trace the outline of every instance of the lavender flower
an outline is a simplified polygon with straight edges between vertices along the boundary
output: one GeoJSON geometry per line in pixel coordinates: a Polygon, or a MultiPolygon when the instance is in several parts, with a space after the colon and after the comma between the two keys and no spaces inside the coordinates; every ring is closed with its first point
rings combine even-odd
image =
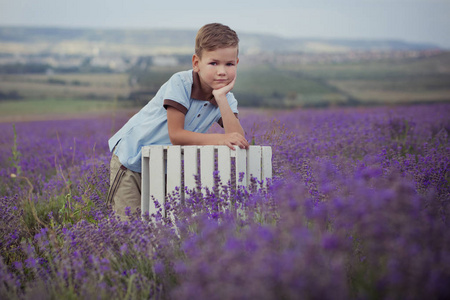
{"type": "MultiPolygon", "coordinates": [[[[218,174],[213,174],[217,185],[210,190],[197,189],[187,192],[183,199],[178,191],[169,197],[165,203],[158,203],[160,214],[143,217],[135,213],[125,222],[119,220],[105,202],[109,179],[109,155],[106,143],[110,134],[112,120],[98,119],[20,123],[16,124],[16,150],[22,154],[13,162],[20,165],[21,174],[10,177],[18,170],[11,163],[14,139],[12,124],[0,124],[0,208],[0,298],[17,299],[34,297],[88,299],[92,298],[211,299],[311,299],[363,299],[367,298],[442,299],[449,298],[450,262],[450,183],[449,104],[394,107],[342,108],[282,112],[262,113],[243,112],[242,122],[248,133],[247,138],[256,144],[272,145],[274,177],[267,185],[253,180],[249,188],[235,187],[235,182],[221,182],[218,174]]],[[[124,114],[119,123],[128,119],[124,114]]]]}

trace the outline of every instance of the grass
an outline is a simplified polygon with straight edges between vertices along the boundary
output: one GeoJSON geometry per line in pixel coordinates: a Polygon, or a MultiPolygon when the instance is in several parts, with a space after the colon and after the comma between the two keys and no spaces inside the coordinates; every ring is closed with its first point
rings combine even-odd
{"type": "Polygon", "coordinates": [[[22,100],[0,102],[0,121],[9,121],[12,119],[19,118],[22,120],[32,120],[50,117],[54,118],[56,114],[60,118],[65,116],[69,117],[75,114],[96,113],[111,111],[115,110],[115,105],[114,101],[89,100],[77,99],[55,99],[50,99],[22,100]]]}
{"type": "Polygon", "coordinates": [[[4,93],[17,92],[23,99],[46,99],[50,98],[67,99],[79,98],[84,99],[104,99],[109,100],[118,97],[127,98],[131,90],[128,84],[128,74],[123,74],[70,74],[48,75],[43,74],[23,75],[0,75],[0,91],[4,93]]]}
{"type": "Polygon", "coordinates": [[[250,92],[262,96],[268,95],[285,94],[291,92],[307,94],[322,94],[332,92],[332,90],[326,85],[316,80],[307,77],[301,76],[301,74],[295,72],[291,72],[277,68],[273,68],[269,67],[261,67],[244,70],[238,72],[238,79],[234,91],[235,93],[246,92],[250,92]]]}
{"type": "Polygon", "coordinates": [[[418,77],[404,78],[371,80],[365,79],[359,80],[355,79],[351,80],[334,80],[328,82],[341,91],[350,94],[363,103],[388,103],[392,104],[403,103],[426,102],[450,101],[450,76],[438,77],[433,77],[418,77]]]}
{"type": "Polygon", "coordinates": [[[283,108],[294,107],[323,103],[332,103],[345,101],[345,99],[335,87],[331,86],[326,82],[320,79],[305,76],[299,72],[288,70],[273,66],[261,66],[257,67],[246,67],[238,71],[238,79],[233,91],[241,106],[262,106],[283,108]]]}
{"type": "Polygon", "coordinates": [[[0,121],[27,120],[37,120],[46,119],[63,118],[90,113],[100,113],[113,111],[118,108],[121,108],[129,104],[116,100],[127,98],[132,89],[128,83],[129,75],[124,73],[122,74],[57,74],[53,75],[37,74],[5,75],[0,75],[0,90],[4,95],[15,91],[22,99],[0,99],[0,121]]]}
{"type": "Polygon", "coordinates": [[[380,80],[396,78],[425,77],[431,76],[434,78],[437,76],[450,75],[450,52],[446,52],[432,57],[422,58],[395,59],[365,62],[329,63],[301,65],[286,65],[282,66],[283,69],[297,72],[311,78],[320,78],[324,80],[335,80],[360,79],[380,80]]]}

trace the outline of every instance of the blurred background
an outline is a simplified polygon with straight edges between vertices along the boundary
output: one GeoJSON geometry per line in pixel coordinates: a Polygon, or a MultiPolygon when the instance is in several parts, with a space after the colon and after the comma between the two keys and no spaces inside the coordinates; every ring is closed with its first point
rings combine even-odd
{"type": "Polygon", "coordinates": [[[110,114],[120,110],[136,111],[151,99],[161,85],[176,71],[190,69],[196,31],[205,23],[218,22],[228,25],[237,32],[240,38],[240,62],[238,70],[238,81],[233,91],[241,107],[283,109],[306,107],[366,106],[449,102],[450,96],[450,0],[317,0],[241,1],[231,0],[224,2],[196,1],[92,0],[14,0],[0,0],[0,122],[64,118],[92,114],[110,114]]]}

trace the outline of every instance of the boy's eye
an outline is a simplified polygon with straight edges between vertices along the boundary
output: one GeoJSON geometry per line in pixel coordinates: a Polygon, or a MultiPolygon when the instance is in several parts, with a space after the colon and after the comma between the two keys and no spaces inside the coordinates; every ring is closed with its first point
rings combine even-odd
{"type": "Polygon", "coordinates": [[[234,63],[227,63],[227,66],[234,66],[234,63]]]}
{"type": "Polygon", "coordinates": [[[211,63],[209,64],[214,66],[218,64],[215,62],[209,62],[211,63]]]}

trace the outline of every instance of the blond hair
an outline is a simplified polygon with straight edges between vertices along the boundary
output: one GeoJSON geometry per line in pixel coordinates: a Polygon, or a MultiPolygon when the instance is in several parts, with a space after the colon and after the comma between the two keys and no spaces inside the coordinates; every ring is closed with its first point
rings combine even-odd
{"type": "Polygon", "coordinates": [[[225,25],[218,23],[210,23],[212,24],[207,24],[201,27],[198,32],[195,41],[195,54],[200,58],[204,50],[209,51],[213,51],[217,49],[232,47],[238,47],[239,39],[235,31],[225,25]]]}

